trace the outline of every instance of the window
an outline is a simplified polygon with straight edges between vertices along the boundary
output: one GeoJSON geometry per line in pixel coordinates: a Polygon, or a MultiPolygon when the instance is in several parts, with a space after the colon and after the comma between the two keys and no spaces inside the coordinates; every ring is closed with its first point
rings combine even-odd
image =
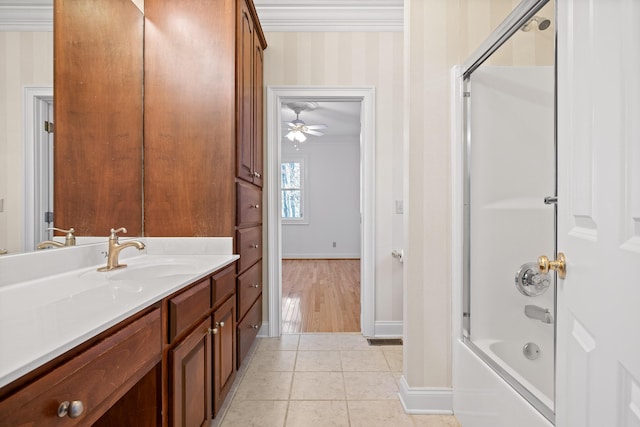
{"type": "Polygon", "coordinates": [[[281,163],[281,194],[282,204],[281,217],[284,223],[307,223],[306,207],[304,202],[305,198],[304,178],[305,174],[304,165],[304,161],[301,159],[297,160],[285,161],[281,163]]]}

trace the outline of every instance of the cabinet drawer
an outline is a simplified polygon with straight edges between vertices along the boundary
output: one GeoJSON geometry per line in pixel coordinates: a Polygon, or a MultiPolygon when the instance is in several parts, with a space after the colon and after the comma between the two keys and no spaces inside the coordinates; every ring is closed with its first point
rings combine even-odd
{"type": "Polygon", "coordinates": [[[258,226],[244,229],[237,230],[237,250],[240,256],[238,263],[238,272],[243,272],[261,258],[262,254],[262,227],[258,226]]]}
{"type": "Polygon", "coordinates": [[[173,342],[174,339],[196,322],[204,317],[211,307],[211,282],[208,277],[187,290],[169,299],[168,303],[169,313],[169,342],[173,342]]]}
{"type": "Polygon", "coordinates": [[[237,290],[238,304],[238,320],[242,319],[255,301],[260,295],[262,291],[262,261],[261,260],[238,277],[238,286],[237,290]]]}
{"type": "Polygon", "coordinates": [[[235,272],[236,268],[235,263],[215,274],[212,278],[212,307],[215,307],[226,300],[231,295],[235,292],[235,282],[236,276],[235,272]]]}
{"type": "Polygon", "coordinates": [[[242,227],[260,224],[262,221],[262,191],[254,187],[247,183],[241,182],[236,182],[237,196],[237,226],[242,227]]]}
{"type": "Polygon", "coordinates": [[[160,310],[157,308],[94,345],[13,394],[0,403],[0,426],[26,425],[35,425],[42,426],[91,425],[161,360],[161,329],[160,310]],[[82,413],[76,418],[58,416],[59,405],[65,401],[69,402],[80,401],[83,407],[82,413]]]}
{"type": "Polygon", "coordinates": [[[252,306],[243,320],[239,323],[237,328],[238,356],[238,362],[237,367],[239,368],[242,362],[245,358],[262,324],[262,298],[260,297],[252,306]]]}

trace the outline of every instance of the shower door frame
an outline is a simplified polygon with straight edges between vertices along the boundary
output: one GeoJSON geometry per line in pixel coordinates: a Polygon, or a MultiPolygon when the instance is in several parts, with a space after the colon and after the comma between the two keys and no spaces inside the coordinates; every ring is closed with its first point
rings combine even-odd
{"type": "MultiPolygon", "coordinates": [[[[463,225],[462,229],[463,251],[462,276],[462,299],[461,340],[470,350],[492,369],[519,394],[523,397],[550,422],[555,424],[555,408],[551,409],[494,360],[471,341],[470,270],[470,200],[471,180],[470,161],[471,139],[471,102],[469,94],[469,77],[481,65],[543,7],[551,0],[523,0],[465,62],[456,71],[457,103],[462,106],[462,141],[464,146],[462,150],[463,172],[463,199],[464,211],[462,217],[463,225]]],[[[557,59],[557,28],[554,27],[554,145],[555,160],[554,195],[557,197],[557,59]]],[[[553,235],[554,257],[557,252],[557,204],[554,204],[554,230],[553,235]]],[[[554,322],[554,380],[555,374],[556,325],[554,322]]],[[[557,319],[557,295],[554,295],[554,319],[557,319]]],[[[556,280],[554,276],[553,289],[556,294],[556,280]]]]}

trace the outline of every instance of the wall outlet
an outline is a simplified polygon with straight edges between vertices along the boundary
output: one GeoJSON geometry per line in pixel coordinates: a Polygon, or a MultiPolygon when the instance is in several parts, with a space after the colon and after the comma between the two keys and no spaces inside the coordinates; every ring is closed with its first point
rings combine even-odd
{"type": "Polygon", "coordinates": [[[332,247],[335,248],[336,248],[336,244],[335,240],[332,244],[332,247]]]}

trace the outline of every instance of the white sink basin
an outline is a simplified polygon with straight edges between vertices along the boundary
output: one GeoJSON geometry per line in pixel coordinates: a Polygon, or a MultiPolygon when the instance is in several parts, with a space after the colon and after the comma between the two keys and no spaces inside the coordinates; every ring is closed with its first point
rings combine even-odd
{"type": "Polygon", "coordinates": [[[149,263],[131,264],[126,267],[104,273],[108,280],[144,281],[173,276],[193,275],[194,273],[198,273],[201,268],[197,262],[188,263],[188,262],[172,262],[164,264],[149,263]]]}

